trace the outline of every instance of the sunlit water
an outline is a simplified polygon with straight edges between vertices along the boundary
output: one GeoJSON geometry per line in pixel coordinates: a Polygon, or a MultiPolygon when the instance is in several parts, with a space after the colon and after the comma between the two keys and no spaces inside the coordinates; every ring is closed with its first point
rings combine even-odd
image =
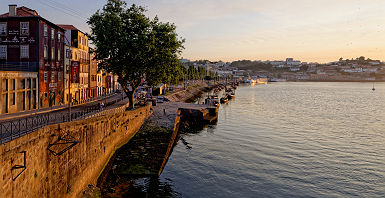
{"type": "Polygon", "coordinates": [[[181,139],[175,148],[160,178],[162,189],[166,185],[172,196],[181,197],[338,197],[385,197],[385,84],[377,83],[375,92],[371,91],[372,83],[274,83],[266,85],[256,86],[241,86],[236,91],[236,98],[228,104],[220,107],[218,124],[205,129],[199,133],[182,135],[183,140],[189,145],[182,144],[181,139]]]}

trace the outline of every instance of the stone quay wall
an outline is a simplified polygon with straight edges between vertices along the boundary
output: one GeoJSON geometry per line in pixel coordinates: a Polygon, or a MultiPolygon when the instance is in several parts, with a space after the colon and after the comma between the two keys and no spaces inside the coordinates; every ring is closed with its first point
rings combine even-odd
{"type": "Polygon", "coordinates": [[[90,184],[96,184],[97,179],[101,173],[116,149],[125,144],[133,137],[140,128],[146,119],[151,115],[150,106],[146,106],[132,111],[120,111],[118,113],[67,123],[58,124],[45,127],[10,142],[0,145],[0,197],[20,197],[24,198],[31,197],[81,197],[84,189],[90,184]]]}

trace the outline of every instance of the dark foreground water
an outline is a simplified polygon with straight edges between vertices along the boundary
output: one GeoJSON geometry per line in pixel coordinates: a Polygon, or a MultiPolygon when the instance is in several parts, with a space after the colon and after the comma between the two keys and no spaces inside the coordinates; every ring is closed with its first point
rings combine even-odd
{"type": "Polygon", "coordinates": [[[207,128],[195,134],[184,134],[172,154],[160,178],[151,180],[137,181],[136,188],[143,192],[151,192],[148,197],[156,196],[183,197],[337,197],[385,197],[385,84],[376,83],[376,91],[372,92],[372,83],[276,83],[260,86],[242,86],[237,89],[235,100],[220,107],[218,124],[207,128]]]}

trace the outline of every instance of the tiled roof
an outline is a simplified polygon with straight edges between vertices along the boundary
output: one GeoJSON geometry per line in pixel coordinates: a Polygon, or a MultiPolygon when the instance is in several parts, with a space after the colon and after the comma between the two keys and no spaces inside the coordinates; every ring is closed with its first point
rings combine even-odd
{"type": "MultiPolygon", "coordinates": [[[[30,16],[39,16],[37,12],[36,11],[26,7],[22,6],[23,7],[18,7],[16,10],[17,16],[21,16],[25,17],[30,16]]],[[[9,13],[5,13],[5,14],[0,15],[0,17],[9,17],[9,13]]]]}
{"type": "Polygon", "coordinates": [[[57,24],[58,26],[64,29],[69,30],[79,30],[77,28],[72,25],[57,24]]]}

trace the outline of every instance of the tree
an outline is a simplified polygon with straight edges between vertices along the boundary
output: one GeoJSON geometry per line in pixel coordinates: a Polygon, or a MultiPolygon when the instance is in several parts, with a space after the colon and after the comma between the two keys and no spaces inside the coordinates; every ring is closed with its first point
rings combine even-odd
{"type": "Polygon", "coordinates": [[[168,23],[163,23],[156,17],[152,20],[147,17],[144,13],[145,9],[134,4],[128,8],[125,2],[121,0],[108,0],[107,4],[103,7],[102,11],[99,10],[88,19],[87,23],[90,25],[91,31],[90,39],[95,46],[95,59],[100,61],[98,65],[99,69],[104,69],[108,72],[118,75],[118,81],[129,98],[130,108],[134,108],[134,94],[137,89],[142,83],[144,79],[151,85],[157,85],[162,82],[165,83],[170,83],[180,79],[182,72],[180,61],[178,57],[183,49],[183,39],[178,38],[175,25],[168,23]]]}

